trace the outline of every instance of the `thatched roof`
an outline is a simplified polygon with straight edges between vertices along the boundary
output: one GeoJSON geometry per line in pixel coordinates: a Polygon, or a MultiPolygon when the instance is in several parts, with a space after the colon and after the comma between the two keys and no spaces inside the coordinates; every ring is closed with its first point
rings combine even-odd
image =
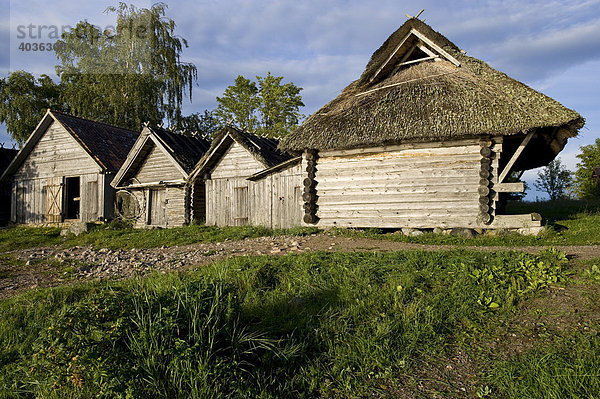
{"type": "Polygon", "coordinates": [[[341,94],[310,117],[296,130],[282,140],[280,148],[284,150],[302,151],[307,149],[328,150],[381,145],[413,141],[434,141],[485,135],[515,135],[533,129],[548,127],[560,127],[569,132],[567,136],[575,136],[585,121],[577,112],[566,108],[554,100],[492,68],[484,62],[464,54],[456,45],[421,21],[413,18],[393,33],[373,55],[361,77],[344,89],[341,94]],[[450,56],[407,65],[395,70],[408,48],[421,41],[409,35],[415,30],[450,56]]]}

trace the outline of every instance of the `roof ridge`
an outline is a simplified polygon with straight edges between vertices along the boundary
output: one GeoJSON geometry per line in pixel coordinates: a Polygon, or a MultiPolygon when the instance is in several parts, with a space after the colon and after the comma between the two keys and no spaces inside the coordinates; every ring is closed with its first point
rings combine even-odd
{"type": "Polygon", "coordinates": [[[91,122],[97,124],[104,125],[113,128],[122,129],[120,130],[125,130],[139,134],[136,130],[131,129],[115,125],[110,124],[105,122],[99,121],[93,119],[77,116],[61,111],[50,109],[51,114],[52,113],[56,113],[69,117],[76,119],[82,120],[87,122],[91,122]]]}

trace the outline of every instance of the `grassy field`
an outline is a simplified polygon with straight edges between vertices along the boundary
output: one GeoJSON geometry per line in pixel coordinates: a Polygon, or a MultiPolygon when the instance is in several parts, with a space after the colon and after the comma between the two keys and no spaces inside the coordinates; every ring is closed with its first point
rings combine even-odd
{"type": "MultiPolygon", "coordinates": [[[[205,242],[214,242],[266,236],[291,235],[304,235],[318,232],[318,228],[301,228],[274,230],[268,228],[251,226],[218,228],[209,226],[193,225],[167,229],[135,229],[114,223],[95,227],[88,233],[76,236],[60,237],[60,228],[41,228],[17,227],[0,230],[0,252],[24,248],[57,245],[68,247],[83,245],[92,245],[98,248],[125,249],[183,245],[205,242]]],[[[483,235],[472,238],[465,238],[447,235],[428,233],[415,237],[409,237],[376,229],[361,230],[331,229],[330,234],[352,237],[361,237],[426,244],[489,246],[517,246],[596,245],[600,244],[600,202],[586,202],[569,200],[552,202],[518,202],[510,204],[508,211],[512,214],[538,212],[542,214],[549,230],[537,237],[520,235],[515,233],[496,236],[483,235]]]]}
{"type": "MultiPolygon", "coordinates": [[[[534,398],[593,397],[600,392],[600,360],[598,324],[582,335],[569,332],[544,337],[536,333],[534,343],[515,354],[510,346],[501,350],[489,347],[511,321],[531,311],[530,301],[546,297],[546,290],[567,285],[569,272],[565,255],[550,249],[537,256],[511,252],[482,253],[478,252],[317,253],[279,257],[251,257],[235,258],[186,273],[159,275],[113,283],[96,283],[34,291],[0,302],[0,396],[9,398],[46,397],[158,397],[162,398],[249,397],[394,397],[416,392],[429,398],[437,394],[453,397],[495,397],[534,398]]],[[[592,276],[588,284],[597,284],[592,276]]]]}
{"type": "Polygon", "coordinates": [[[20,226],[0,230],[0,252],[26,248],[59,245],[67,247],[91,245],[97,248],[123,249],[184,245],[206,242],[219,242],[227,240],[239,240],[267,236],[290,235],[305,235],[319,231],[315,228],[299,228],[275,230],[263,227],[248,226],[238,227],[219,227],[195,225],[165,229],[134,229],[125,225],[118,224],[96,225],[87,233],[78,236],[70,235],[66,237],[60,236],[61,228],[47,227],[28,227],[20,226]]]}

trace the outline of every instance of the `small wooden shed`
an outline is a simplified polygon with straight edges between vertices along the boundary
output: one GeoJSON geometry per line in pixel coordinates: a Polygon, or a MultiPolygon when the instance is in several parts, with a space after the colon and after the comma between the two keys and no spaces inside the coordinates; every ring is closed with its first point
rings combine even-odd
{"type": "MultiPolygon", "coordinates": [[[[11,199],[11,185],[10,181],[2,181],[0,184],[0,226],[4,226],[10,221],[11,199]]],[[[1,176],[15,157],[19,150],[14,149],[0,148],[0,174],[1,176]]]]}
{"type": "Polygon", "coordinates": [[[117,189],[116,210],[120,216],[134,220],[137,227],[155,226],[160,227],[180,226],[189,222],[186,210],[187,199],[193,194],[197,199],[192,206],[196,215],[204,215],[204,184],[186,186],[189,174],[210,146],[208,141],[202,138],[190,137],[160,128],[145,126],[142,132],[112,183],[113,187],[117,189]]]}
{"type": "Polygon", "coordinates": [[[221,226],[259,225],[275,228],[284,228],[300,225],[302,216],[302,169],[301,156],[294,157],[277,149],[278,140],[262,137],[241,131],[231,127],[226,127],[220,131],[207,153],[200,161],[190,176],[188,184],[197,185],[204,181],[206,188],[206,224],[221,226]]]}
{"type": "Polygon", "coordinates": [[[302,126],[283,139],[279,148],[284,151],[302,151],[307,166],[304,172],[305,193],[305,223],[323,226],[397,228],[530,228],[542,225],[538,214],[504,215],[502,206],[504,193],[524,191],[523,183],[508,182],[510,177],[520,176],[523,171],[548,164],[564,147],[568,138],[575,136],[585,122],[580,115],[546,96],[494,69],[482,61],[469,56],[446,38],[418,19],[411,18],[389,37],[373,55],[359,79],[350,84],[339,96],[309,117],[302,126]]]}
{"type": "Polygon", "coordinates": [[[114,190],[109,184],[126,158],[128,153],[138,136],[137,132],[69,115],[61,112],[48,110],[32,134],[1,177],[0,182],[11,178],[12,192],[11,221],[23,224],[58,223],[76,221],[88,222],[111,219],[113,215],[114,190]]]}

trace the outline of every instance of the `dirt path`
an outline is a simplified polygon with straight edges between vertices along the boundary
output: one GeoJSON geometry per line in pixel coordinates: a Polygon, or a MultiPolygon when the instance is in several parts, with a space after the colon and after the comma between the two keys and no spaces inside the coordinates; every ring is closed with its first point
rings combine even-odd
{"type": "MultiPolygon", "coordinates": [[[[374,239],[338,237],[325,234],[303,237],[263,237],[238,241],[228,241],[216,243],[206,243],[175,247],[124,250],[94,249],[90,247],[75,247],[67,249],[58,247],[36,248],[0,254],[0,298],[10,296],[27,289],[65,284],[74,280],[101,279],[118,279],[155,271],[165,271],[184,270],[190,267],[211,263],[218,260],[234,256],[255,255],[279,255],[317,251],[342,251],[346,252],[420,250],[434,251],[456,249],[458,246],[440,245],[425,245],[374,239]]],[[[567,253],[571,258],[588,259],[600,257],[600,246],[571,246],[557,247],[567,253]]],[[[484,247],[460,246],[461,249],[470,249],[483,251],[512,250],[535,253],[547,247],[484,247]]]]}

